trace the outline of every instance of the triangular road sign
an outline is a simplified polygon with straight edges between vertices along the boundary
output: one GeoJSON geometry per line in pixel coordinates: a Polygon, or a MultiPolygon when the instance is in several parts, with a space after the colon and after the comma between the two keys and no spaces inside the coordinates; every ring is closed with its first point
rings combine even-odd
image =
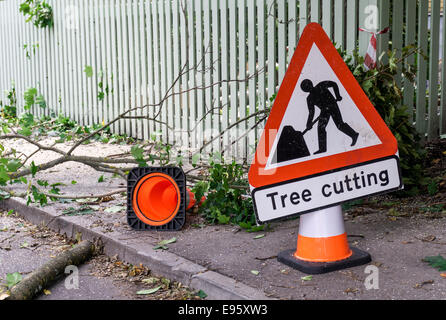
{"type": "Polygon", "coordinates": [[[312,22],[304,30],[276,98],[257,148],[255,156],[249,172],[249,182],[252,188],[259,188],[335,170],[391,156],[397,155],[397,141],[380,116],[360,86],[320,25],[312,22]]]}

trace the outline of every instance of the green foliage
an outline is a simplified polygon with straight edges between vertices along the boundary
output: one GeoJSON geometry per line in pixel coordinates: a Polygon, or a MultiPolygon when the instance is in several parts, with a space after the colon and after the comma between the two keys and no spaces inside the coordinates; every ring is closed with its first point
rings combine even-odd
{"type": "Polygon", "coordinates": [[[34,125],[35,124],[34,115],[30,113],[25,113],[21,115],[18,122],[20,127],[22,128],[25,127],[30,127],[34,125]]]}
{"type": "Polygon", "coordinates": [[[110,90],[108,85],[106,83],[105,86],[102,80],[98,83],[98,100],[100,101],[104,100],[107,95],[108,95],[110,90]]]}
{"type": "Polygon", "coordinates": [[[35,43],[31,45],[25,44],[23,46],[24,51],[25,49],[25,55],[27,59],[29,59],[31,58],[31,54],[35,55],[36,51],[39,47],[39,43],[35,43]]]}
{"type": "Polygon", "coordinates": [[[16,285],[20,282],[22,281],[22,276],[20,273],[16,272],[14,273],[8,273],[6,276],[6,286],[10,289],[16,285]]]}
{"type": "Polygon", "coordinates": [[[196,295],[202,299],[204,299],[208,296],[203,290],[199,290],[196,295]]]}
{"type": "Polygon", "coordinates": [[[42,206],[46,205],[48,202],[47,196],[43,193],[39,191],[39,190],[36,186],[32,185],[31,187],[31,195],[29,195],[28,194],[27,205],[28,205],[33,201],[40,204],[42,206]],[[34,200],[32,200],[31,196],[32,195],[33,199],[34,200]]]}
{"type": "Polygon", "coordinates": [[[93,76],[93,70],[92,66],[86,65],[84,69],[84,71],[87,77],[89,78],[93,76]]]}
{"type": "Polygon", "coordinates": [[[364,201],[361,199],[357,200],[354,200],[347,202],[343,204],[342,205],[342,209],[345,211],[349,210],[355,207],[355,206],[362,205],[364,201]]]}
{"type": "Polygon", "coordinates": [[[219,224],[226,224],[231,223],[236,224],[247,230],[252,231],[262,230],[263,226],[257,227],[252,202],[248,192],[249,188],[247,182],[246,175],[246,171],[241,165],[234,162],[226,165],[220,156],[216,161],[215,156],[211,158],[209,176],[203,181],[196,183],[193,189],[196,198],[199,199],[206,194],[206,200],[200,208],[200,212],[210,223],[219,224]]]}
{"type": "Polygon", "coordinates": [[[8,91],[6,93],[7,102],[4,105],[2,101],[0,101],[0,113],[3,118],[10,119],[16,118],[17,114],[17,104],[16,91],[14,86],[12,86],[12,88],[8,91]]]}
{"type": "Polygon", "coordinates": [[[16,133],[21,134],[25,136],[30,136],[32,133],[32,126],[35,124],[34,115],[28,112],[27,113],[23,113],[19,118],[18,120],[18,124],[20,128],[16,133]]]}
{"type": "Polygon", "coordinates": [[[33,177],[34,177],[38,170],[38,166],[35,165],[34,161],[32,161],[31,164],[30,168],[32,176],[33,177]]]}
{"type": "MultiPolygon", "coordinates": [[[[103,70],[99,70],[98,74],[97,72],[97,77],[99,81],[98,84],[98,92],[97,97],[99,101],[103,101],[108,94],[112,92],[112,91],[107,83],[104,83],[104,74],[103,70]]],[[[94,74],[93,67],[89,65],[86,65],[83,70],[88,78],[92,78],[94,74]]]]}
{"type": "MultiPolygon", "coordinates": [[[[410,81],[414,80],[413,66],[404,66],[402,70],[398,65],[399,60],[396,56],[396,52],[393,51],[388,54],[389,63],[385,65],[379,62],[376,69],[366,71],[364,67],[364,57],[355,52],[353,56],[349,56],[344,52],[340,52],[355,77],[381,116],[397,139],[403,179],[405,190],[399,195],[411,195],[419,193],[419,185],[426,185],[426,183],[421,163],[425,153],[420,144],[420,137],[411,121],[407,106],[403,105],[403,96],[401,88],[397,85],[396,76],[401,74],[410,81]]],[[[409,54],[412,45],[403,49],[403,54],[409,54]]]]}
{"type": "Polygon", "coordinates": [[[165,166],[170,164],[171,160],[172,145],[164,143],[160,141],[157,141],[155,137],[152,137],[152,141],[154,144],[152,150],[152,151],[148,156],[149,161],[153,164],[157,161],[161,166],[165,166]]]}
{"type": "Polygon", "coordinates": [[[430,179],[428,184],[427,185],[427,190],[429,195],[432,196],[433,196],[438,193],[439,189],[438,179],[437,179],[433,178],[435,179],[430,179]]]}
{"type": "Polygon", "coordinates": [[[426,262],[431,266],[439,271],[446,271],[446,259],[444,258],[440,255],[436,256],[428,256],[421,260],[424,262],[426,262]]]}
{"type": "MultiPolygon", "coordinates": [[[[166,166],[172,164],[171,160],[172,145],[164,143],[160,141],[156,141],[156,137],[152,136],[153,143],[151,147],[150,152],[145,152],[142,146],[136,145],[131,148],[131,154],[136,161],[140,167],[146,167],[148,166],[147,162],[149,162],[153,165],[156,163],[161,166],[166,166]]],[[[177,164],[182,162],[182,157],[180,156],[174,159],[173,159],[177,164]]]]}
{"type": "Polygon", "coordinates": [[[86,205],[83,205],[78,208],[71,207],[67,207],[69,208],[63,210],[62,213],[63,214],[69,216],[79,216],[93,214],[96,212],[90,206],[86,205]]]}
{"type": "Polygon", "coordinates": [[[135,160],[138,162],[140,168],[141,167],[146,167],[148,166],[145,160],[144,159],[144,149],[141,147],[137,145],[131,147],[131,153],[135,160]]]}
{"type": "Polygon", "coordinates": [[[26,19],[26,23],[31,21],[35,26],[40,28],[51,27],[53,26],[53,10],[51,6],[43,0],[25,0],[20,6],[19,11],[22,12],[26,19]]]}
{"type": "Polygon", "coordinates": [[[198,152],[196,155],[195,153],[192,157],[192,165],[195,167],[198,163],[200,159],[200,155],[201,156],[198,152]]]}
{"type": "Polygon", "coordinates": [[[35,103],[40,106],[40,107],[44,109],[47,105],[46,106],[46,102],[43,96],[44,95],[38,95],[35,100],[35,103]]]}
{"type": "Polygon", "coordinates": [[[420,211],[428,213],[443,213],[441,212],[445,211],[445,205],[443,204],[433,204],[435,205],[424,207],[419,207],[420,211]]]}
{"type": "Polygon", "coordinates": [[[28,88],[24,93],[24,99],[25,103],[24,108],[25,110],[29,110],[35,102],[35,97],[37,94],[38,93],[36,88],[28,88]]]}
{"type": "Polygon", "coordinates": [[[55,183],[50,185],[51,189],[50,189],[49,193],[55,194],[57,194],[55,195],[60,194],[60,189],[57,187],[60,186],[65,185],[62,183],[55,183]]]}
{"type": "Polygon", "coordinates": [[[170,239],[163,240],[157,243],[157,246],[156,246],[152,249],[157,250],[161,249],[164,250],[168,250],[168,249],[167,245],[173,243],[174,243],[178,240],[176,239],[178,238],[174,237],[170,239]]]}
{"type": "Polygon", "coordinates": [[[76,122],[72,120],[68,117],[63,116],[65,115],[60,114],[59,115],[56,120],[57,125],[55,128],[57,131],[62,132],[66,132],[66,131],[74,129],[76,126],[76,122]]]}
{"type": "Polygon", "coordinates": [[[24,93],[24,98],[25,102],[24,109],[28,111],[35,104],[39,105],[42,108],[46,108],[46,104],[45,100],[43,96],[38,94],[38,90],[35,88],[28,88],[24,93]]]}
{"type": "MultiPolygon", "coordinates": [[[[13,109],[2,108],[2,116],[0,119],[0,128],[4,134],[10,133],[12,127],[17,128],[17,133],[28,137],[34,134],[33,139],[37,140],[42,137],[47,136],[58,137],[55,143],[61,143],[66,141],[70,141],[73,137],[82,138],[103,127],[103,125],[98,124],[90,126],[81,126],[60,113],[57,118],[53,112],[50,116],[45,116],[37,120],[30,110],[35,104],[45,109],[46,105],[44,97],[40,95],[36,88],[29,88],[24,92],[25,110],[18,118],[14,113],[10,112],[10,117],[5,116],[6,109],[9,111],[13,109]]],[[[43,206],[47,204],[49,200],[56,201],[62,201],[52,195],[60,194],[60,189],[61,183],[56,183],[50,184],[44,180],[37,180],[35,185],[27,180],[24,176],[16,178],[14,177],[21,169],[28,170],[30,176],[35,177],[40,168],[33,161],[25,167],[17,151],[13,149],[9,150],[8,156],[3,155],[5,149],[0,142],[0,186],[19,183],[27,184],[27,204],[34,202],[43,206]],[[47,188],[46,192],[42,192],[40,188],[47,188]]],[[[134,140],[125,136],[111,134],[110,128],[106,128],[99,133],[94,135],[85,142],[88,143],[92,140],[96,140],[107,143],[121,142],[134,142],[134,140]]],[[[15,92],[14,87],[7,95],[9,101],[8,107],[16,104],[15,92]]],[[[6,192],[0,192],[0,200],[9,198],[12,194],[6,192]]],[[[105,180],[102,175],[97,182],[104,182],[105,180]]],[[[76,183],[73,179],[72,184],[76,183]]]]}
{"type": "Polygon", "coordinates": [[[0,185],[5,186],[10,179],[10,174],[16,171],[22,165],[19,159],[2,157],[1,159],[0,157],[0,185]]]}
{"type": "MultiPolygon", "coordinates": [[[[45,116],[40,119],[35,119],[31,113],[27,112],[20,116],[19,123],[20,129],[18,133],[28,136],[30,136],[34,130],[41,137],[51,134],[60,137],[54,142],[59,143],[63,143],[67,141],[71,141],[74,137],[80,138],[83,136],[91,134],[94,131],[102,127],[102,124],[95,124],[91,126],[80,126],[74,121],[62,114],[49,116],[45,116]]],[[[131,143],[135,140],[125,135],[112,134],[109,128],[105,128],[103,131],[91,137],[91,140],[99,141],[105,143],[131,143]]],[[[29,103],[33,103],[32,96],[35,96],[35,90],[31,90],[27,94],[29,97],[29,103]]],[[[87,141],[86,144],[90,142],[91,141],[87,141]]]]}

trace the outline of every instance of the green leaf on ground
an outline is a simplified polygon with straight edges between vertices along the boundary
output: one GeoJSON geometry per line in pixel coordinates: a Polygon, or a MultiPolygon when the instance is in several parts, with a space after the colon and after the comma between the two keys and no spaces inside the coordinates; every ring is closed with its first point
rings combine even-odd
{"type": "Polygon", "coordinates": [[[247,232],[252,233],[262,231],[265,229],[265,225],[262,225],[258,226],[253,226],[246,230],[247,232]]]}
{"type": "Polygon", "coordinates": [[[84,198],[82,199],[76,199],[75,201],[79,203],[95,203],[100,199],[96,198],[84,198]]]}
{"type": "Polygon", "coordinates": [[[0,200],[2,200],[9,199],[11,196],[11,194],[5,191],[0,190],[0,200]]]}
{"type": "Polygon", "coordinates": [[[32,132],[30,128],[26,127],[24,127],[22,128],[16,132],[24,136],[31,136],[32,132]]]}
{"type": "Polygon", "coordinates": [[[165,240],[160,241],[158,244],[159,245],[166,245],[168,244],[175,243],[177,239],[175,238],[177,237],[173,237],[173,238],[165,240]]]}
{"type": "Polygon", "coordinates": [[[217,215],[217,219],[220,225],[221,224],[228,224],[230,221],[231,217],[226,215],[220,214],[217,215]]]}
{"type": "Polygon", "coordinates": [[[203,290],[199,290],[196,295],[202,299],[204,299],[208,296],[203,290]]]}
{"type": "Polygon", "coordinates": [[[104,177],[105,176],[101,175],[98,180],[98,183],[100,183],[104,182],[104,177]]]}
{"type": "Polygon", "coordinates": [[[149,277],[151,278],[147,278],[140,281],[147,284],[153,284],[159,281],[159,279],[155,277],[149,277]]]}
{"type": "Polygon", "coordinates": [[[444,258],[440,255],[436,256],[428,256],[421,260],[424,262],[426,262],[431,266],[439,271],[446,271],[446,259],[444,258]]]}
{"type": "Polygon", "coordinates": [[[6,279],[6,284],[9,289],[10,289],[17,284],[22,280],[22,276],[20,273],[16,272],[15,273],[11,273],[7,274],[6,279]]]}
{"type": "Polygon", "coordinates": [[[150,289],[138,291],[136,294],[139,295],[147,295],[152,294],[158,291],[161,287],[162,286],[160,286],[150,289]]]}
{"type": "Polygon", "coordinates": [[[143,152],[144,152],[143,148],[142,148],[138,146],[133,146],[131,149],[131,153],[134,158],[137,159],[142,159],[143,157],[143,152]]]}
{"type": "Polygon", "coordinates": [[[311,281],[313,278],[313,276],[309,275],[307,276],[301,277],[301,280],[306,281],[311,281]]]}
{"type": "Polygon", "coordinates": [[[139,146],[132,146],[131,149],[131,153],[134,158],[138,163],[140,167],[146,167],[147,165],[146,161],[144,159],[144,149],[139,146]]]}
{"type": "Polygon", "coordinates": [[[84,205],[79,208],[76,208],[70,207],[62,211],[62,214],[70,216],[75,216],[93,214],[95,211],[89,206],[84,205]]]}
{"type": "Polygon", "coordinates": [[[31,164],[30,168],[32,176],[33,177],[34,177],[38,170],[38,166],[35,165],[34,161],[32,161],[31,164]]]}
{"type": "Polygon", "coordinates": [[[257,276],[257,274],[258,276],[260,272],[256,270],[251,270],[251,273],[257,276]]]}
{"type": "Polygon", "coordinates": [[[16,172],[18,168],[22,165],[20,161],[15,159],[13,160],[8,161],[7,166],[9,172],[16,172]]]}
{"type": "Polygon", "coordinates": [[[110,213],[115,213],[125,210],[125,207],[123,206],[114,206],[112,207],[107,208],[103,211],[105,212],[110,213]]]}
{"type": "Polygon", "coordinates": [[[41,186],[46,187],[49,185],[48,181],[44,180],[37,180],[37,184],[41,186]]]}
{"type": "Polygon", "coordinates": [[[155,250],[159,250],[160,249],[164,250],[168,250],[168,247],[166,246],[158,245],[152,248],[155,250]]]}
{"type": "Polygon", "coordinates": [[[156,250],[160,249],[164,250],[168,250],[167,244],[175,243],[177,239],[174,236],[173,238],[160,241],[153,249],[156,250]]]}
{"type": "Polygon", "coordinates": [[[253,238],[254,239],[260,239],[265,237],[265,234],[260,234],[262,235],[258,235],[253,238]]]}

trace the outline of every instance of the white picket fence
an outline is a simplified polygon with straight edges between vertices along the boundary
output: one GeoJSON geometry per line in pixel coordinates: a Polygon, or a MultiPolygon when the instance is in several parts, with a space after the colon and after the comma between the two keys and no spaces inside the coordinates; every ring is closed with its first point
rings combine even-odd
{"type": "Polygon", "coordinates": [[[357,31],[370,12],[365,9],[370,5],[376,5],[378,0],[131,0],[46,0],[54,9],[54,28],[39,29],[28,23],[19,11],[20,0],[0,0],[0,99],[5,99],[4,91],[9,89],[14,81],[18,97],[19,112],[23,111],[23,91],[34,86],[45,98],[48,106],[45,110],[35,105],[31,111],[38,116],[61,112],[84,125],[107,122],[126,110],[148,104],[153,106],[143,110],[135,110],[131,115],[152,118],[159,113],[158,121],[143,119],[121,119],[112,126],[112,131],[148,140],[153,134],[159,134],[163,141],[180,144],[184,149],[198,149],[221,132],[227,130],[222,139],[215,140],[204,152],[223,149],[237,140],[234,156],[245,159],[253,153],[261,128],[246,133],[256,122],[258,118],[236,124],[238,120],[265,108],[270,97],[277,91],[303,28],[310,22],[319,22],[337,45],[350,51],[359,46],[360,52],[364,53],[371,35],[357,31]],[[156,106],[166,94],[174,94],[163,102],[161,110],[156,106]],[[192,71],[180,74],[184,66],[197,67],[192,71]],[[87,77],[86,66],[92,66],[93,76],[87,77]]]}

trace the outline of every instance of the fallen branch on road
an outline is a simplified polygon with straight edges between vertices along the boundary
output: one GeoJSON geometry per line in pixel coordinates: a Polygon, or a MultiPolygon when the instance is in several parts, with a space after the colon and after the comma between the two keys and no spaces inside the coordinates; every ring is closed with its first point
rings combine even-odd
{"type": "Polygon", "coordinates": [[[64,273],[67,266],[73,265],[77,266],[90,259],[90,258],[94,253],[95,249],[95,245],[88,241],[83,241],[75,247],[61,254],[55,258],[50,260],[42,266],[31,273],[10,290],[10,294],[7,300],[27,300],[31,299],[49,286],[56,278],[64,273]]]}

